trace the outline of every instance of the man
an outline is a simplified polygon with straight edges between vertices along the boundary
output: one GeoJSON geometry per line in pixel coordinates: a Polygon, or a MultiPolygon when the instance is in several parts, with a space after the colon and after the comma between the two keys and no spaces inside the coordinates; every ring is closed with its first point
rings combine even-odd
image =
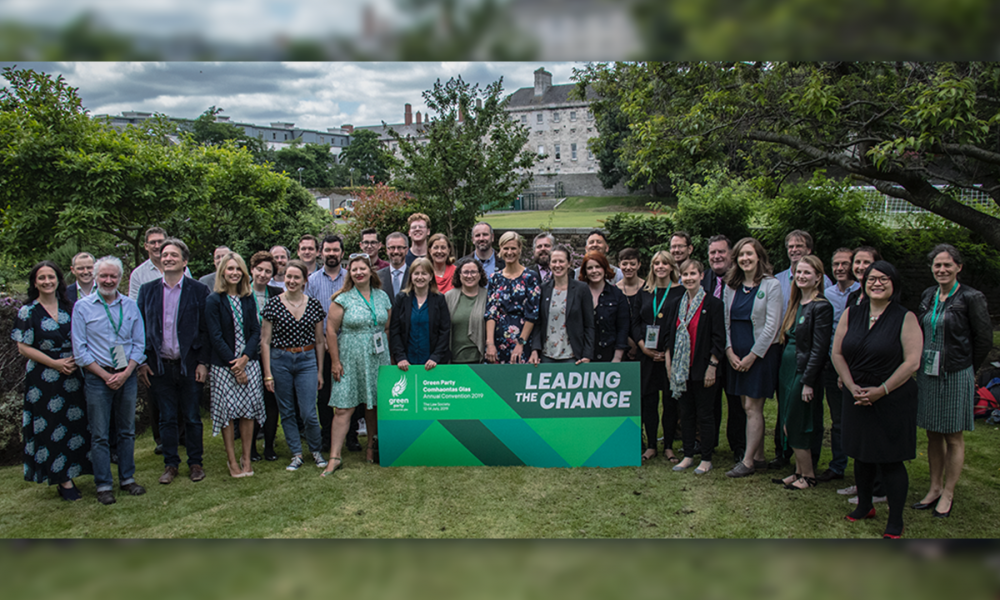
{"type": "Polygon", "coordinates": [[[145,284],[140,289],[138,305],[144,320],[147,360],[139,369],[139,377],[154,393],[159,406],[161,436],[165,469],[159,480],[164,485],[171,483],[177,475],[180,462],[178,418],[184,426],[190,480],[197,483],[206,477],[202,464],[203,444],[203,427],[199,409],[202,386],[207,376],[210,351],[204,313],[209,289],[199,282],[183,275],[189,259],[189,249],[183,241],[168,237],[161,246],[161,261],[164,271],[162,279],[145,284]]]}
{"type": "MultiPolygon", "coordinates": [[[[309,296],[318,299],[323,307],[324,312],[328,314],[331,296],[342,287],[347,277],[347,270],[341,266],[343,251],[342,237],[332,234],[327,236],[322,240],[321,251],[324,266],[309,276],[305,292],[309,296]]],[[[328,376],[332,367],[330,352],[325,352],[323,364],[324,382],[317,396],[317,413],[323,438],[322,443],[324,448],[329,448],[331,443],[331,427],[333,416],[333,409],[329,406],[330,390],[332,377],[328,376]]]]}
{"type": "Polygon", "coordinates": [[[68,286],[66,292],[66,297],[71,303],[75,303],[78,299],[86,297],[93,293],[96,289],[94,282],[94,265],[95,259],[93,255],[87,252],[80,252],[72,258],[70,271],[74,275],[75,281],[72,285],[68,286]]]}
{"type": "MultiPolygon", "coordinates": [[[[162,278],[162,267],[160,261],[160,247],[167,236],[166,230],[159,227],[152,227],[146,230],[144,248],[147,253],[148,258],[133,270],[129,278],[129,298],[137,300],[140,287],[144,284],[162,278]]],[[[191,277],[191,272],[185,269],[185,276],[191,277]]]]}
{"type": "Polygon", "coordinates": [[[212,272],[200,277],[199,282],[206,286],[210,291],[214,290],[215,280],[218,267],[222,259],[231,250],[226,246],[218,246],[213,253],[213,261],[215,268],[212,272]]]}
{"type": "MultiPolygon", "coordinates": [[[[842,392],[837,384],[838,376],[833,366],[832,361],[828,361],[823,373],[823,385],[831,419],[831,459],[827,469],[816,478],[824,482],[843,478],[847,463],[847,457],[842,448],[841,437],[842,392]]],[[[852,278],[852,263],[853,251],[848,248],[838,248],[832,256],[831,269],[836,284],[825,289],[824,295],[834,308],[834,330],[846,306],[848,294],[860,288],[860,284],[852,278]]],[[[813,454],[818,458],[821,447],[813,447],[813,454]]]]}
{"type": "Polygon", "coordinates": [[[379,258],[378,254],[382,245],[378,238],[377,230],[373,228],[367,228],[361,231],[361,239],[360,244],[361,252],[369,256],[374,270],[378,271],[388,266],[388,262],[379,258]]]}
{"type": "MultiPolygon", "coordinates": [[[[794,230],[785,237],[786,252],[790,262],[790,268],[775,275],[780,284],[784,300],[784,308],[787,309],[790,296],[792,280],[799,260],[804,256],[812,254],[813,248],[813,238],[808,232],[801,230],[794,230]]],[[[824,289],[834,286],[833,281],[824,274],[824,289]]]]}
{"type": "Polygon", "coordinates": [[[289,258],[289,252],[287,248],[283,246],[278,245],[271,247],[270,251],[277,266],[277,272],[273,275],[270,284],[268,285],[285,289],[284,278],[285,271],[289,258]]]}
{"type": "Polygon", "coordinates": [[[669,250],[679,268],[681,264],[690,257],[693,251],[693,245],[691,237],[686,231],[676,231],[671,236],[669,244],[669,250]]]}
{"type": "MultiPolygon", "coordinates": [[[[702,287],[706,293],[721,299],[725,285],[724,278],[732,265],[731,242],[725,235],[715,235],[708,239],[708,266],[703,276],[702,287]]],[[[740,396],[726,394],[727,414],[727,423],[726,436],[736,462],[742,460],[746,444],[746,415],[740,396]]],[[[717,432],[721,429],[723,392],[725,385],[725,370],[720,368],[717,378],[715,397],[715,421],[717,432]]]]}
{"type": "Polygon", "coordinates": [[[537,273],[542,284],[546,283],[552,279],[552,273],[549,267],[551,254],[551,251],[554,245],[554,236],[550,233],[544,231],[536,235],[533,241],[533,259],[534,265],[528,268],[537,273]]]}
{"type": "Polygon", "coordinates": [[[316,271],[319,267],[317,259],[319,248],[319,243],[317,238],[310,234],[305,234],[300,238],[297,248],[297,253],[298,259],[305,263],[308,268],[310,274],[316,271]]]}
{"type": "Polygon", "coordinates": [[[474,247],[474,252],[468,256],[475,257],[481,264],[488,279],[492,277],[493,273],[505,267],[505,262],[499,258],[492,246],[494,239],[494,235],[491,225],[485,222],[480,222],[475,224],[472,230],[472,239],[474,247]]]}
{"type": "MultiPolygon", "coordinates": [[[[599,229],[593,229],[588,235],[585,248],[587,252],[599,252],[607,256],[609,248],[605,232],[599,229]]],[[[622,272],[617,266],[613,266],[615,273],[612,283],[616,283],[623,278],[622,272]]]]}
{"type": "Polygon", "coordinates": [[[409,216],[407,221],[410,245],[406,258],[406,265],[408,266],[418,257],[426,257],[428,251],[427,244],[427,240],[430,234],[430,217],[423,213],[415,213],[409,216]]]}
{"type": "Polygon", "coordinates": [[[87,416],[92,439],[91,455],[98,501],[105,505],[115,503],[110,457],[109,430],[112,419],[116,425],[119,481],[121,489],[135,496],[145,494],[145,489],[135,481],[134,442],[137,381],[135,370],[144,360],[145,338],[142,318],[135,301],[118,293],[117,289],[123,274],[123,265],[117,257],[104,257],[96,262],[98,293],[82,298],[74,305],[72,324],[73,353],[76,364],[84,370],[87,416]]]}
{"type": "Polygon", "coordinates": [[[392,301],[406,285],[407,265],[405,261],[408,247],[408,240],[405,234],[398,232],[393,232],[386,237],[386,247],[389,265],[377,272],[383,291],[387,291],[392,301]]]}

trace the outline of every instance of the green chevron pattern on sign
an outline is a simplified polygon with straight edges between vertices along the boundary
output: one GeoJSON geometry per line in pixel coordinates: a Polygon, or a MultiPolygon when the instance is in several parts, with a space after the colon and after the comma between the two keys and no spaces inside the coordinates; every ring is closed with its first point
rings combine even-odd
{"type": "Polygon", "coordinates": [[[378,411],[382,465],[390,466],[528,465],[542,467],[609,466],[640,465],[639,368],[635,363],[599,363],[595,364],[491,365],[440,365],[431,371],[413,369],[403,372],[393,366],[380,367],[378,411]]]}

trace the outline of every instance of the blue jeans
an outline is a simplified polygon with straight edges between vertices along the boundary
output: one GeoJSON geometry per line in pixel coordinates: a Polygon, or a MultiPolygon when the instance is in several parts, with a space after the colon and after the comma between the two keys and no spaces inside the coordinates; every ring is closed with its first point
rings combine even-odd
{"type": "Polygon", "coordinates": [[[109,430],[113,417],[117,435],[118,468],[120,485],[124,486],[134,482],[135,467],[134,450],[135,415],[137,392],[137,377],[134,372],[118,390],[111,390],[100,377],[84,369],[85,383],[84,389],[87,407],[88,421],[92,439],[91,457],[97,492],[113,490],[113,477],[111,471],[109,440],[109,430]]]}
{"type": "Polygon", "coordinates": [[[318,420],[316,403],[318,383],[316,357],[314,351],[292,353],[282,349],[272,348],[270,354],[271,374],[274,379],[274,388],[281,418],[281,423],[289,449],[293,455],[302,455],[302,450],[300,433],[295,414],[295,402],[303,423],[304,433],[311,452],[321,452],[321,433],[318,420]]]}
{"type": "Polygon", "coordinates": [[[180,362],[163,360],[163,375],[150,375],[150,386],[159,408],[159,426],[165,466],[178,467],[180,463],[179,450],[179,417],[185,428],[185,443],[189,465],[202,465],[203,445],[203,424],[201,419],[199,403],[203,384],[196,382],[194,372],[182,375],[180,362]]]}
{"type": "Polygon", "coordinates": [[[841,436],[841,418],[843,402],[843,393],[837,385],[838,376],[830,360],[827,365],[822,375],[827,404],[828,404],[832,423],[831,428],[831,447],[832,457],[827,468],[842,475],[847,467],[847,456],[842,449],[841,436]]]}

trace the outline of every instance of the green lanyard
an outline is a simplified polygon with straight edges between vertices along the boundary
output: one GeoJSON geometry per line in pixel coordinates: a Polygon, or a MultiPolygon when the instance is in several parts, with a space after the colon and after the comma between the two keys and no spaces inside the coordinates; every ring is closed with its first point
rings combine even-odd
{"type": "MultiPolygon", "coordinates": [[[[373,326],[378,329],[378,324],[377,319],[376,312],[372,304],[368,300],[364,298],[363,294],[356,290],[359,296],[370,309],[373,321],[373,326]]],[[[373,293],[370,289],[370,295],[373,293]]]]}
{"type": "MultiPolygon", "coordinates": [[[[940,293],[936,292],[934,296],[935,298],[931,318],[931,343],[934,343],[936,339],[937,324],[941,314],[943,314],[944,306],[945,305],[941,304],[941,311],[938,310],[940,293]]],[[[959,286],[958,282],[956,281],[953,287],[946,297],[945,302],[953,295],[959,286]]]]}
{"type": "Polygon", "coordinates": [[[656,292],[659,288],[654,288],[653,298],[654,318],[662,318],[661,310],[666,300],[672,285],[672,282],[669,282],[663,297],[657,305],[656,298],[656,292]]]}
{"type": "Polygon", "coordinates": [[[227,296],[231,308],[233,312],[235,318],[237,322],[238,328],[242,331],[244,327],[244,322],[242,314],[241,305],[235,300],[233,296],[227,296]]]}
{"type": "Polygon", "coordinates": [[[114,322],[109,309],[109,306],[103,298],[100,295],[99,298],[105,311],[109,321],[111,324],[117,339],[118,336],[123,323],[123,302],[119,302],[119,321],[117,325],[114,322]]]}

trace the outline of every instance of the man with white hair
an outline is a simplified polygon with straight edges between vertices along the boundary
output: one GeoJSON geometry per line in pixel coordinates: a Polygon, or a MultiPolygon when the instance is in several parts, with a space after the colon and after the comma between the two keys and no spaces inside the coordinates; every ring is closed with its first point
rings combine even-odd
{"type": "Polygon", "coordinates": [[[137,388],[136,368],[144,362],[145,336],[142,316],[135,301],[119,293],[118,286],[123,275],[123,265],[117,257],[103,257],[95,263],[98,293],[83,298],[74,305],[72,324],[73,353],[76,364],[84,370],[87,416],[92,438],[91,456],[98,501],[105,505],[115,503],[108,436],[112,418],[117,428],[117,450],[120,489],[134,496],[145,494],[145,489],[135,481],[134,441],[137,388]]]}

